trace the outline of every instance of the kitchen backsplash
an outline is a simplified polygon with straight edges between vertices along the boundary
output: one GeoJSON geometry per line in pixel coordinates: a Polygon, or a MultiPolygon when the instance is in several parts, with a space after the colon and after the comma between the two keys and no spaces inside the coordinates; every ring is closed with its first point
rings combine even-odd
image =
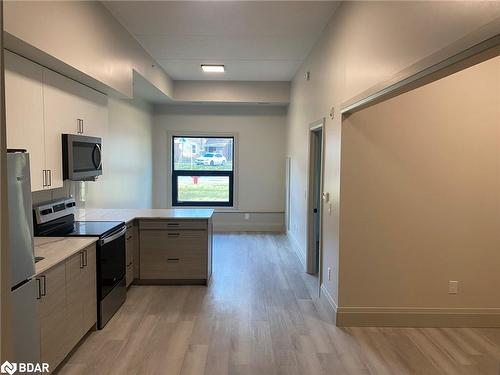
{"type": "Polygon", "coordinates": [[[43,202],[65,197],[72,196],[75,198],[76,202],[78,208],[85,208],[86,194],[86,182],[80,181],[73,181],[65,180],[62,188],[38,191],[32,193],[33,204],[37,204],[43,202]]]}

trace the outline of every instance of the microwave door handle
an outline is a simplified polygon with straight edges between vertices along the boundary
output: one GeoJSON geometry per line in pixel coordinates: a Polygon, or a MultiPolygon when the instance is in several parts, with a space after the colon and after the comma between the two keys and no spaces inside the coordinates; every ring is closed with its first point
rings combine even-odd
{"type": "Polygon", "coordinates": [[[97,169],[101,169],[102,165],[102,151],[101,146],[100,144],[96,144],[96,146],[99,152],[99,166],[98,164],[97,169]]]}
{"type": "Polygon", "coordinates": [[[101,168],[102,164],[102,156],[101,147],[97,142],[94,146],[94,149],[92,153],[92,162],[97,170],[101,168]],[[99,163],[97,164],[95,160],[95,153],[96,149],[99,153],[99,163]]]}

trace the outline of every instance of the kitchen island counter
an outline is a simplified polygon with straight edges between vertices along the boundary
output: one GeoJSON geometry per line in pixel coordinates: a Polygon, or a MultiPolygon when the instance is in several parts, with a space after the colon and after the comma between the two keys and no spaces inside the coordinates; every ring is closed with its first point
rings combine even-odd
{"type": "Polygon", "coordinates": [[[35,257],[43,257],[45,258],[35,264],[36,276],[41,274],[75,254],[93,244],[99,239],[96,237],[34,237],[35,253],[35,257]]]}

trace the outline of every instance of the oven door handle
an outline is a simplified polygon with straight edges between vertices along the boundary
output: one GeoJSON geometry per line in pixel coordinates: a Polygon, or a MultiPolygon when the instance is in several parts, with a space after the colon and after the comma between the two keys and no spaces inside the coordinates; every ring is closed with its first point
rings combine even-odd
{"type": "Polygon", "coordinates": [[[127,228],[125,225],[120,231],[108,237],[106,237],[100,240],[99,243],[102,246],[126,234],[127,228]]]}

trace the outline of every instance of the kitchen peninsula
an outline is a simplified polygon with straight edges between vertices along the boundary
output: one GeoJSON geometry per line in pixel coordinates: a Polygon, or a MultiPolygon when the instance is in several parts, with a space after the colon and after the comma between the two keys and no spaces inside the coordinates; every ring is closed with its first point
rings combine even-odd
{"type": "Polygon", "coordinates": [[[212,272],[212,217],[215,210],[209,209],[110,209],[89,208],[76,210],[75,219],[79,221],[122,221],[127,224],[126,247],[126,274],[127,286],[133,282],[140,284],[207,284],[212,272]]]}

